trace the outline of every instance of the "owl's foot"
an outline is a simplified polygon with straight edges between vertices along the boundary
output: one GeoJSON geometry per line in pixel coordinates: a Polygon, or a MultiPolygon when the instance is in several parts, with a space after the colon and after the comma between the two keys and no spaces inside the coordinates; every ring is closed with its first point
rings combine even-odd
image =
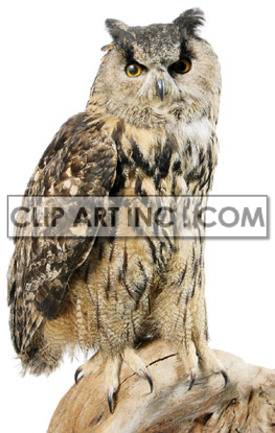
{"type": "Polygon", "coordinates": [[[193,387],[195,384],[197,378],[197,374],[195,370],[196,369],[192,369],[189,375],[188,383],[189,381],[188,391],[191,391],[193,387]]]}
{"type": "Polygon", "coordinates": [[[217,358],[215,354],[212,350],[208,348],[208,349],[203,355],[199,355],[199,361],[200,367],[203,373],[207,376],[216,375],[220,375],[223,377],[224,383],[224,387],[226,387],[227,386],[229,382],[229,378],[227,373],[220,361],[217,358]]]}
{"type": "Polygon", "coordinates": [[[106,384],[108,405],[111,413],[113,413],[116,407],[117,395],[120,384],[120,373],[122,364],[124,361],[133,372],[147,381],[151,392],[153,391],[153,381],[149,371],[142,359],[137,354],[133,348],[128,347],[120,354],[106,358],[104,358],[101,352],[97,352],[94,356],[76,370],[75,375],[75,380],[76,384],[83,378],[88,376],[97,372],[105,361],[105,380],[106,384]]]}
{"type": "Polygon", "coordinates": [[[184,375],[187,376],[188,392],[192,389],[195,384],[197,377],[197,359],[194,346],[190,341],[190,344],[188,344],[188,349],[187,351],[186,346],[182,347],[181,348],[178,353],[180,359],[183,364],[184,368],[184,375]]]}
{"type": "Polygon", "coordinates": [[[115,413],[114,412],[116,406],[117,394],[120,384],[120,372],[122,363],[122,359],[120,355],[116,355],[116,356],[108,358],[105,369],[105,373],[106,383],[108,391],[107,398],[109,409],[111,413],[115,413]]]}
{"type": "Polygon", "coordinates": [[[110,412],[113,413],[115,409],[117,400],[117,395],[120,383],[120,378],[119,380],[121,366],[124,361],[132,371],[140,377],[148,381],[151,393],[153,390],[153,381],[149,371],[142,359],[138,356],[133,348],[128,347],[119,355],[115,357],[108,359],[106,367],[106,379],[108,390],[108,403],[110,412]]]}
{"type": "MultiPolygon", "coordinates": [[[[115,408],[116,402],[116,398],[117,392],[119,388],[120,382],[119,378],[122,361],[121,355],[117,355],[112,357],[105,359],[105,374],[108,391],[108,402],[109,408],[111,413],[113,413],[115,408]]],[[[101,352],[97,352],[94,356],[76,370],[74,377],[75,379],[75,383],[78,384],[81,379],[97,372],[104,363],[104,359],[101,352]]]]}
{"type": "Polygon", "coordinates": [[[125,362],[131,370],[139,376],[147,381],[149,385],[151,394],[153,391],[153,381],[150,373],[143,360],[139,357],[134,349],[129,347],[124,350],[122,357],[125,362]]]}
{"type": "Polygon", "coordinates": [[[85,363],[79,367],[76,371],[74,377],[76,385],[82,378],[83,378],[88,376],[93,373],[95,374],[100,368],[104,361],[101,352],[97,352],[85,363]]]}

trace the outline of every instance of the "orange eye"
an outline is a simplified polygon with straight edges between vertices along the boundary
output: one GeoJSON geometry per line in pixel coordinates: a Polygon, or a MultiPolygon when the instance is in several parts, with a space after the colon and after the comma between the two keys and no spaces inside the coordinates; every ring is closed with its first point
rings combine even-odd
{"type": "Polygon", "coordinates": [[[132,78],[137,77],[138,77],[142,74],[143,70],[142,66],[136,63],[131,64],[127,65],[125,70],[128,77],[132,78]]]}
{"type": "Polygon", "coordinates": [[[186,58],[184,58],[175,63],[171,65],[170,64],[169,70],[170,74],[182,74],[182,75],[187,73],[191,70],[192,66],[192,63],[190,59],[186,58]]]}

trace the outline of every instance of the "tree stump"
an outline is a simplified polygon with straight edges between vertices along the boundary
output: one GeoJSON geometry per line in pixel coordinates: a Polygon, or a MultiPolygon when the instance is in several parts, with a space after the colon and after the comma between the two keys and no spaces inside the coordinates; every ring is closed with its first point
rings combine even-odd
{"type": "Polygon", "coordinates": [[[140,354],[148,366],[154,380],[154,391],[150,395],[147,382],[141,379],[134,374],[124,365],[121,372],[121,385],[114,414],[110,414],[107,402],[104,375],[104,370],[100,370],[95,374],[81,380],[78,385],[74,385],[63,398],[57,408],[48,429],[48,433],[261,433],[275,432],[275,371],[246,364],[240,358],[220,351],[216,351],[217,356],[221,360],[227,371],[230,379],[228,386],[224,388],[224,381],[222,375],[214,375],[210,377],[199,377],[192,389],[189,392],[187,378],[183,376],[182,366],[170,344],[160,341],[151,342],[139,350],[140,354]]]}

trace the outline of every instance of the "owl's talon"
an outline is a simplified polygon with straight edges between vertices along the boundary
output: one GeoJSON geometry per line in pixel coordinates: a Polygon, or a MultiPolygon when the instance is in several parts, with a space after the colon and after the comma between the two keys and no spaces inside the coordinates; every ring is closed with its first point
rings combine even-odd
{"type": "Polygon", "coordinates": [[[220,374],[223,376],[224,382],[224,388],[226,388],[229,382],[229,377],[225,370],[221,370],[220,374]]]}
{"type": "Polygon", "coordinates": [[[154,386],[152,377],[148,369],[143,361],[137,354],[133,348],[132,348],[127,347],[124,351],[122,355],[123,359],[133,372],[147,381],[150,387],[150,393],[152,393],[154,389],[154,386]]]}
{"type": "Polygon", "coordinates": [[[116,406],[116,391],[113,389],[109,391],[108,396],[108,403],[109,409],[111,414],[113,414],[116,406]]]}
{"type": "Polygon", "coordinates": [[[75,384],[78,384],[83,378],[88,376],[92,373],[96,373],[98,369],[99,369],[101,365],[103,360],[102,355],[98,352],[97,352],[87,361],[83,364],[75,371],[74,378],[75,384]]]}
{"type": "Polygon", "coordinates": [[[230,380],[228,375],[222,364],[217,358],[213,351],[212,351],[208,348],[205,350],[204,348],[204,356],[200,356],[200,364],[202,371],[205,375],[206,377],[210,377],[212,375],[220,375],[223,377],[224,383],[224,388],[226,388],[230,380]]]}
{"type": "Polygon", "coordinates": [[[122,359],[120,355],[115,355],[115,356],[108,358],[105,369],[106,373],[106,382],[108,393],[108,399],[107,397],[110,413],[112,414],[114,413],[117,401],[117,394],[120,384],[120,372],[122,361],[122,359]]]}
{"type": "Polygon", "coordinates": [[[154,390],[154,385],[153,380],[151,376],[148,372],[147,370],[144,374],[144,376],[148,383],[150,388],[150,392],[151,394],[154,390]]]}
{"type": "Polygon", "coordinates": [[[80,382],[81,378],[82,380],[84,376],[83,374],[82,367],[79,367],[75,372],[74,376],[74,380],[76,385],[80,382]]]}
{"type": "Polygon", "coordinates": [[[197,376],[195,372],[191,372],[190,376],[190,380],[189,384],[188,391],[191,391],[195,383],[197,376]]]}

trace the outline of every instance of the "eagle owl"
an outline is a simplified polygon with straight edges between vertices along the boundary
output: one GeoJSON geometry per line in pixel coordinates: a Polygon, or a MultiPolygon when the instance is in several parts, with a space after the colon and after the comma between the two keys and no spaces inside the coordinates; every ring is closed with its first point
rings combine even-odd
{"type": "MultiPolygon", "coordinates": [[[[43,155],[27,187],[25,196],[178,196],[190,194],[205,196],[211,187],[214,169],[217,161],[217,139],[215,131],[217,122],[221,81],[218,59],[210,45],[197,34],[204,21],[203,13],[196,8],[184,12],[170,24],[159,24],[133,28],[118,20],[109,19],[105,22],[113,41],[103,48],[105,53],[91,91],[86,110],[69,119],[61,128],[43,155]]],[[[95,235],[87,238],[31,238],[17,237],[9,274],[9,288],[10,324],[13,343],[24,368],[35,374],[49,372],[58,366],[64,352],[68,347],[79,347],[84,350],[97,349],[97,354],[76,371],[76,381],[92,372],[97,359],[105,363],[106,389],[110,410],[114,411],[116,394],[119,387],[119,373],[123,361],[153,387],[153,381],[147,367],[135,351],[136,343],[144,336],[167,339],[175,344],[192,387],[199,367],[204,374],[222,374],[226,383],[227,375],[208,346],[207,325],[204,295],[203,242],[201,237],[190,239],[165,237],[102,237],[95,235]]]]}

